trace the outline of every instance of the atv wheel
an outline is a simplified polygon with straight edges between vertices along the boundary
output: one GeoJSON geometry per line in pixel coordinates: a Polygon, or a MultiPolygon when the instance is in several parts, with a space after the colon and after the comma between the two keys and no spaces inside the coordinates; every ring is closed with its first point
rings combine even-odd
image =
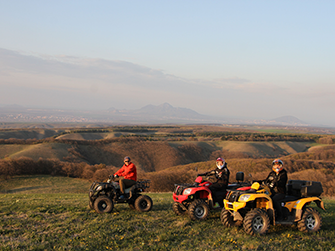
{"type": "Polygon", "coordinates": [[[178,202],[174,202],[172,208],[175,214],[179,216],[180,215],[184,214],[186,211],[180,206],[178,202]]]}
{"type": "Polygon", "coordinates": [[[114,205],[112,200],[111,200],[106,196],[101,196],[96,199],[94,203],[94,210],[98,213],[100,214],[105,213],[111,213],[113,209],[114,205]]]}
{"type": "Polygon", "coordinates": [[[130,202],[128,202],[129,207],[133,210],[135,210],[136,209],[134,203],[134,201],[130,202]]]}
{"type": "Polygon", "coordinates": [[[141,212],[147,212],[151,210],[152,208],[153,203],[150,197],[145,195],[140,195],[135,201],[134,205],[136,209],[137,210],[141,212]]]}
{"type": "Polygon", "coordinates": [[[209,207],[204,201],[200,200],[196,200],[190,204],[188,212],[191,219],[192,220],[206,220],[209,214],[210,209],[209,208],[209,207]]]}
{"type": "Polygon", "coordinates": [[[306,233],[309,232],[315,232],[319,230],[321,226],[322,222],[322,218],[317,210],[312,208],[306,208],[306,209],[303,213],[301,220],[299,221],[298,222],[297,226],[299,230],[306,233]]]}
{"type": "Polygon", "coordinates": [[[90,199],[89,204],[90,209],[94,209],[94,205],[92,201],[90,199]]]}
{"type": "Polygon", "coordinates": [[[270,221],[268,216],[267,213],[262,210],[258,208],[257,208],[248,212],[245,216],[243,221],[243,225],[245,232],[251,235],[260,234],[266,234],[268,230],[270,225],[270,221]]]}
{"type": "Polygon", "coordinates": [[[227,227],[237,227],[242,225],[242,221],[239,220],[235,221],[233,215],[227,210],[223,208],[221,212],[220,218],[223,225],[227,227]]]}

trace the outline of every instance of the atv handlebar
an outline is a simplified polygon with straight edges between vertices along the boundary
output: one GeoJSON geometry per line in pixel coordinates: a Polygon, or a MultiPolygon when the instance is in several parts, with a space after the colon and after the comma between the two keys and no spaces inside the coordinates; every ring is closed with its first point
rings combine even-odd
{"type": "Polygon", "coordinates": [[[209,172],[197,174],[197,176],[211,176],[215,175],[215,172],[211,171],[209,171],[209,172]]]}

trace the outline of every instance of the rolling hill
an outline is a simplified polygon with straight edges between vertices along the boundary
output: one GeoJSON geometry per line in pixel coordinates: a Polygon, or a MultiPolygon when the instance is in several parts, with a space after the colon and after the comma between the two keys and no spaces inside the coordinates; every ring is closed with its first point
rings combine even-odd
{"type": "Polygon", "coordinates": [[[307,143],[291,142],[236,142],[232,141],[204,142],[156,142],[136,140],[131,141],[93,144],[78,144],[75,140],[72,144],[71,141],[65,143],[49,142],[30,145],[16,145],[10,144],[0,145],[0,157],[3,158],[7,157],[11,158],[28,157],[36,161],[40,158],[47,159],[57,159],[61,161],[78,162],[85,162],[92,165],[102,163],[107,165],[116,166],[122,165],[122,160],[124,156],[131,156],[135,164],[144,171],[159,171],[177,165],[185,164],[213,159],[219,156],[229,159],[238,157],[257,158],[275,158],[279,156],[284,156],[305,151],[309,148],[307,143]]]}

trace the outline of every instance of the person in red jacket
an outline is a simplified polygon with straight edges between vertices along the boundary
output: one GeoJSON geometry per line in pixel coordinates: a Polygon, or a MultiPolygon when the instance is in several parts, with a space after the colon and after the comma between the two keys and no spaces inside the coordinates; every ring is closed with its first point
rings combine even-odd
{"type": "Polygon", "coordinates": [[[124,158],[124,164],[114,175],[114,177],[118,177],[120,176],[124,178],[119,181],[121,193],[124,194],[125,189],[132,186],[136,183],[137,178],[137,174],[136,167],[131,161],[130,156],[129,158],[128,156],[124,158]]]}

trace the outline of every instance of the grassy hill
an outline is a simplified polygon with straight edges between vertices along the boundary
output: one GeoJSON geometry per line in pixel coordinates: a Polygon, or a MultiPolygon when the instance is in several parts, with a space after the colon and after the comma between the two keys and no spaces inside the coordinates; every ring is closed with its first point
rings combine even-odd
{"type": "Polygon", "coordinates": [[[56,139],[69,140],[98,140],[112,138],[116,136],[115,133],[72,133],[70,134],[66,134],[56,137],[56,139]]]}
{"type": "Polygon", "coordinates": [[[274,158],[280,156],[288,155],[296,153],[303,152],[307,150],[310,143],[306,142],[303,143],[299,142],[286,142],[288,141],[280,142],[244,142],[226,141],[218,142],[218,146],[222,146],[222,150],[223,149],[230,151],[240,152],[245,154],[251,157],[257,158],[268,157],[274,158]]]}
{"type": "MultiPolygon", "coordinates": [[[[118,166],[122,164],[122,158],[129,155],[142,169],[147,171],[160,170],[176,165],[208,160],[221,156],[225,158],[240,156],[254,158],[274,158],[306,151],[308,148],[308,143],[304,142],[252,142],[218,141],[207,142],[191,141],[165,142],[138,141],[134,141],[93,144],[79,144],[69,141],[66,143],[48,142],[29,145],[7,144],[0,145],[0,158],[10,157],[11,158],[28,157],[37,160],[40,158],[49,159],[47,158],[71,161],[80,161],[92,164],[98,164],[103,163],[107,165],[111,165],[118,166]]],[[[75,136],[77,134],[68,134],[75,136]]]]}
{"type": "Polygon", "coordinates": [[[1,250],[142,250],[275,250],[334,250],[335,228],[335,201],[331,199],[325,199],[326,211],[320,211],[323,218],[323,224],[319,232],[310,234],[299,232],[295,226],[271,226],[268,234],[264,236],[250,236],[244,233],[243,228],[225,228],[219,220],[220,211],[211,212],[209,219],[203,222],[193,222],[186,216],[176,216],[171,209],[172,203],[172,193],[152,193],[148,194],[153,200],[153,210],[147,213],[141,213],[132,210],[125,204],[116,205],[111,214],[100,215],[89,209],[87,191],[89,184],[85,181],[76,179],[44,176],[26,176],[15,178],[9,182],[1,183],[0,202],[0,226],[1,250]]]}
{"type": "Polygon", "coordinates": [[[12,138],[21,139],[42,139],[52,137],[64,131],[61,129],[52,130],[48,129],[36,129],[26,130],[18,129],[14,129],[10,130],[8,129],[6,130],[1,130],[0,133],[0,139],[8,139],[12,138]]]}
{"type": "Polygon", "coordinates": [[[8,144],[2,145],[0,143],[0,158],[10,157],[11,155],[16,154],[23,151],[23,152],[31,146],[29,145],[19,145],[15,144],[7,145],[8,144]]]}
{"type": "MultiPolygon", "coordinates": [[[[243,128],[231,128],[216,126],[116,126],[108,128],[81,128],[63,129],[53,137],[40,140],[22,139],[0,139],[0,175],[5,178],[9,178],[14,175],[31,174],[48,174],[103,180],[112,172],[123,165],[123,156],[130,156],[138,168],[139,176],[152,179],[157,185],[152,191],[171,191],[175,182],[193,182],[196,172],[213,169],[215,165],[215,159],[220,156],[227,160],[233,179],[236,171],[244,171],[247,179],[260,179],[265,177],[270,169],[271,161],[275,158],[282,158],[289,173],[290,178],[301,178],[323,182],[325,194],[335,195],[335,152],[334,137],[330,135],[324,136],[298,133],[294,134],[261,133],[243,128]],[[252,173],[252,177],[247,176],[252,173]]],[[[6,130],[0,132],[14,133],[25,130],[6,130]]],[[[41,135],[47,130],[40,130],[41,135]]]]}
{"type": "MultiPolygon", "coordinates": [[[[42,144],[26,145],[21,150],[16,152],[12,152],[8,157],[12,158],[27,157],[31,158],[34,160],[38,160],[39,158],[50,159],[57,159],[62,160],[69,155],[68,148],[70,148],[70,146],[66,144],[56,143],[40,143],[42,144]]],[[[3,149],[5,149],[4,145],[3,144],[3,149]]],[[[12,146],[10,145],[6,145],[10,147],[12,146]]]]}
{"type": "Polygon", "coordinates": [[[141,133],[123,132],[110,132],[106,133],[74,133],[64,134],[57,137],[56,138],[56,139],[69,140],[99,140],[115,138],[126,136],[137,135],[141,136],[145,136],[157,134],[164,134],[166,133],[162,133],[158,132],[159,133],[153,132],[141,133]]]}

